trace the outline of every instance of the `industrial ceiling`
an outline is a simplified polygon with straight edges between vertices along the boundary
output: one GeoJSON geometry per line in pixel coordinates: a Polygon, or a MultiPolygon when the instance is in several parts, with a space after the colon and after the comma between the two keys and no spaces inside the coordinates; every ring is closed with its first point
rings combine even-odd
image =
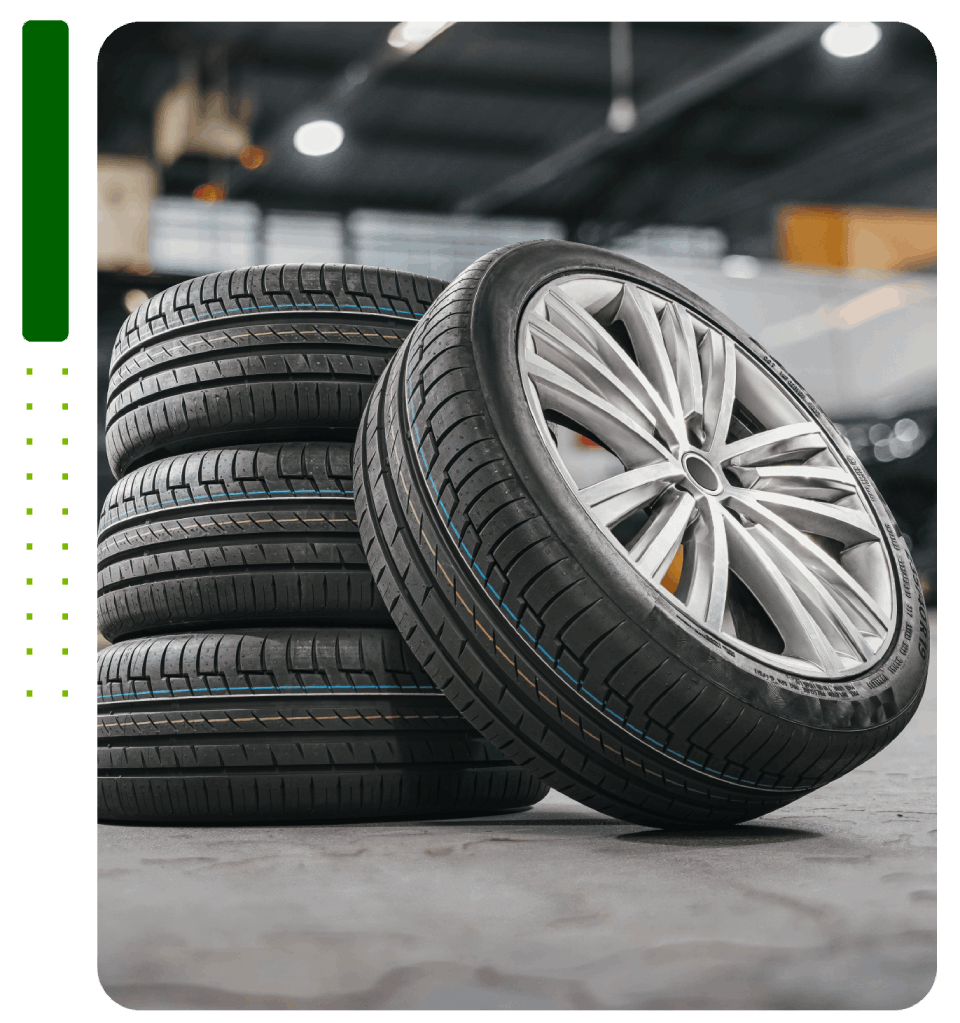
{"type": "Polygon", "coordinates": [[[161,96],[188,77],[202,90],[222,89],[235,111],[245,110],[251,140],[269,151],[269,163],[254,170],[201,154],[185,154],[163,170],[163,191],[186,195],[212,177],[227,183],[229,199],[251,199],[265,208],[344,211],[358,207],[559,218],[571,237],[600,244],[644,224],[710,225],[726,231],[732,250],[762,257],[773,255],[772,213],[784,202],[935,207],[936,59],[928,38],[905,23],[883,23],[881,43],[861,58],[833,58],[818,43],[824,23],[634,23],[630,28],[635,125],[620,134],[604,127],[611,101],[611,31],[609,23],[455,23],[415,53],[404,55],[386,45],[391,24],[336,22],[284,23],[137,23],[121,27],[104,42],[99,61],[99,152],[153,157],[154,117],[161,96]],[[291,145],[296,126],[320,116],[335,119],[345,127],[345,144],[326,158],[305,157],[291,145]]]}

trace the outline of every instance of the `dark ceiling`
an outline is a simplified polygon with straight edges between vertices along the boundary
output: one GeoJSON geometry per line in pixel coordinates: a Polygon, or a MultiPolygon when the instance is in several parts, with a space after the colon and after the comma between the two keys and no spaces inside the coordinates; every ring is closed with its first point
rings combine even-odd
{"type": "Polygon", "coordinates": [[[267,208],[340,211],[360,207],[557,217],[573,237],[598,243],[643,224],[711,225],[727,231],[734,251],[771,256],[773,211],[783,202],[855,203],[931,207],[936,206],[936,60],[927,37],[905,23],[884,24],[881,44],[861,58],[831,58],[818,44],[822,23],[635,23],[632,27],[635,97],[640,117],[633,132],[617,135],[603,127],[611,97],[610,28],[607,23],[457,23],[406,59],[385,44],[391,23],[135,23],[119,29],[106,40],[99,59],[99,151],[151,157],[154,110],[160,95],[192,72],[203,91],[218,87],[252,103],[251,139],[270,150],[270,164],[256,171],[187,154],[162,172],[165,192],[185,195],[212,176],[228,182],[230,198],[252,199],[267,208]],[[308,158],[293,150],[292,133],[299,124],[326,115],[346,128],[346,142],[335,154],[308,158]]]}

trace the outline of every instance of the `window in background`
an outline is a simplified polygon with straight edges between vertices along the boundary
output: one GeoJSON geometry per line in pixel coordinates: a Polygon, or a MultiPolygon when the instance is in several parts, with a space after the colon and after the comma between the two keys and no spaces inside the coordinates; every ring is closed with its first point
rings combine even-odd
{"type": "Polygon", "coordinates": [[[371,210],[356,210],[347,218],[347,225],[351,262],[381,265],[450,280],[473,262],[495,248],[517,241],[564,237],[563,226],[557,221],[508,218],[489,218],[435,214],[410,214],[371,210]]]}
{"type": "Polygon", "coordinates": [[[201,273],[254,265],[257,261],[261,210],[253,203],[225,201],[213,203],[187,198],[164,196],[154,200],[150,207],[149,248],[150,265],[154,272],[201,273]]]}
{"type": "Polygon", "coordinates": [[[344,232],[342,218],[336,214],[324,214],[272,212],[266,215],[263,234],[263,253],[260,261],[267,263],[305,263],[344,262],[344,232]]]}

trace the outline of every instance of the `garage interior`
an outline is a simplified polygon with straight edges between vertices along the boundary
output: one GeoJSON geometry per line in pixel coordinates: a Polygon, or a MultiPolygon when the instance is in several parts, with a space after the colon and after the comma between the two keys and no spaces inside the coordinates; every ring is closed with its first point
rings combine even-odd
{"type": "Polygon", "coordinates": [[[100,502],[114,481],[105,459],[102,426],[111,347],[124,317],[160,290],[203,273],[259,263],[336,262],[376,264],[450,279],[487,251],[520,239],[564,238],[621,252],[678,280],[745,327],[809,389],[858,453],[907,536],[931,613],[935,649],[924,703],[904,734],[863,768],[782,810],[725,832],[679,835],[642,830],[553,793],[531,809],[492,817],[240,828],[101,825],[100,980],[110,997],[128,1008],[369,1009],[893,1009],[913,1005],[929,991],[935,973],[936,449],[936,60],[930,40],[906,23],[881,23],[877,43],[860,54],[827,49],[826,23],[217,23],[130,23],[105,40],[98,67],[100,502]],[[340,125],[343,142],[324,156],[298,150],[297,129],[318,122],[340,125]]]}

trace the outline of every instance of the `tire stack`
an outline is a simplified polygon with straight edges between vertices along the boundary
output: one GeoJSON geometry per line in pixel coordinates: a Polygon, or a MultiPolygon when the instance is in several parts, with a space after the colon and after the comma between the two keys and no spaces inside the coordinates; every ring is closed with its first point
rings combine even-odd
{"type": "Polygon", "coordinates": [[[353,447],[363,408],[387,362],[446,285],[440,280],[373,267],[325,264],[253,267],[196,278],[157,294],[126,320],[114,345],[108,389],[105,448],[117,482],[107,497],[99,522],[98,620],[101,633],[114,644],[99,653],[98,708],[99,813],[107,820],[185,822],[308,820],[501,810],[534,803],[548,788],[482,737],[433,685],[401,639],[364,556],[353,501],[353,447]]]}

